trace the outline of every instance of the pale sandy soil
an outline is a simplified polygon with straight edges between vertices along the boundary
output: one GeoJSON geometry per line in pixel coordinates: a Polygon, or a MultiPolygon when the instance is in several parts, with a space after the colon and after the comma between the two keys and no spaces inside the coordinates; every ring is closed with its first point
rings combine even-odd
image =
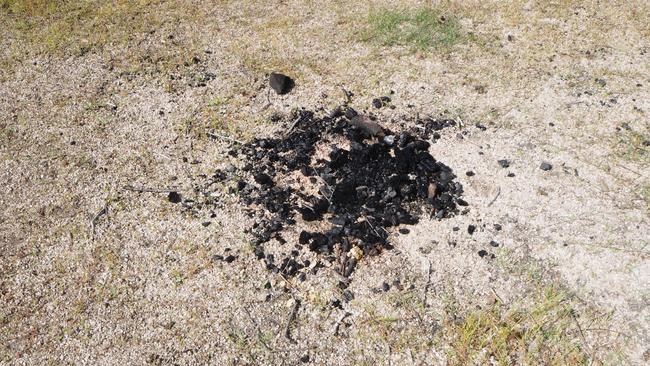
{"type": "MultiPolygon", "coordinates": [[[[499,358],[486,349],[498,346],[496,338],[463,354],[459,339],[473,333],[468,318],[521,310],[523,328],[542,324],[550,335],[541,346],[528,339],[528,349],[509,361],[515,364],[645,364],[650,361],[650,167],[650,116],[650,7],[647,2],[441,2],[440,9],[459,20],[464,40],[448,48],[417,52],[398,46],[384,47],[362,39],[368,13],[389,2],[209,2],[173,1],[112,9],[95,15],[105,27],[42,28],[52,19],[2,10],[0,21],[0,241],[0,362],[4,364],[299,364],[306,354],[312,364],[484,364],[499,358]],[[406,115],[444,115],[464,122],[468,133],[461,141],[451,129],[430,150],[435,157],[454,169],[464,186],[471,213],[444,221],[422,221],[407,235],[395,235],[395,250],[362,262],[350,288],[356,297],[342,311],[327,304],[342,297],[331,269],[303,283],[269,274],[251,252],[244,230],[249,224],[235,198],[222,188],[217,216],[204,228],[208,212],[190,213],[167,201],[165,193],[136,193],[123,187],[174,188],[190,198],[202,175],[239,160],[226,155],[228,142],[209,139],[205,133],[215,131],[241,140],[278,133],[295,107],[329,110],[343,100],[341,87],[354,92],[353,107],[371,111],[370,100],[393,90],[394,109],[372,110],[386,126],[406,115]],[[278,70],[296,77],[297,86],[287,97],[269,93],[265,73],[278,70]],[[282,335],[295,298],[302,304],[290,328],[296,345],[282,335]],[[239,257],[231,265],[210,260],[227,247],[239,257]],[[371,290],[398,279],[404,288],[377,293],[371,290]],[[550,302],[571,311],[559,314],[544,305],[550,302]],[[479,258],[480,248],[496,255],[495,259],[479,258]],[[269,122],[273,113],[285,115],[284,122],[269,122]],[[497,159],[511,159],[510,168],[500,168],[497,159]],[[480,227],[471,237],[465,230],[470,223],[480,227]],[[551,172],[538,169],[542,161],[553,164],[551,172]],[[42,27],[25,25],[29,18],[41,20],[42,27]],[[473,127],[476,122],[489,127],[484,133],[473,127]],[[488,246],[491,239],[502,243],[498,249],[488,246]],[[201,86],[207,72],[215,76],[201,86]]],[[[416,2],[400,1],[401,6],[416,6],[416,2]]]]}

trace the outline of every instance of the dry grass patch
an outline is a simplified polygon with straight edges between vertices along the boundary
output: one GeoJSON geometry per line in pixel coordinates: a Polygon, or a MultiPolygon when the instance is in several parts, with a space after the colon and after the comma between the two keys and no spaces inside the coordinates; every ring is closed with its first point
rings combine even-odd
{"type": "Polygon", "coordinates": [[[39,50],[48,54],[73,52],[82,54],[94,48],[101,48],[108,44],[122,44],[132,39],[137,34],[154,30],[161,25],[162,20],[157,14],[153,1],[86,1],[36,0],[0,0],[0,8],[3,14],[11,20],[17,37],[39,50]]]}
{"type": "Polygon", "coordinates": [[[191,65],[199,46],[195,42],[193,33],[187,38],[172,34],[180,23],[197,24],[204,20],[205,15],[196,7],[188,6],[176,1],[164,2],[152,0],[129,1],[125,0],[100,1],[94,0],[76,1],[54,0],[0,0],[0,17],[7,24],[6,52],[0,59],[0,65],[10,68],[21,63],[26,58],[36,55],[46,55],[50,57],[79,57],[91,53],[100,53],[110,50],[111,54],[110,66],[118,68],[127,76],[133,76],[144,73],[152,74],[182,72],[183,66],[191,65]]]}
{"type": "Polygon", "coordinates": [[[461,321],[448,324],[443,330],[451,339],[451,358],[454,364],[486,364],[490,363],[502,365],[521,364],[566,365],[581,365],[600,361],[585,337],[585,332],[589,331],[593,324],[603,320],[601,315],[585,312],[579,312],[576,308],[574,300],[565,292],[554,287],[548,287],[534,294],[529,301],[507,305],[498,303],[489,307],[471,311],[463,317],[461,321]]]}

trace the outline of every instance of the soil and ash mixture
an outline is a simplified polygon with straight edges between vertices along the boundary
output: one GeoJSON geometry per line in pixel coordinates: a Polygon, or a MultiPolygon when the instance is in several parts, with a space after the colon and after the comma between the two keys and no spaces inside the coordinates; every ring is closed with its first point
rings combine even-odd
{"type": "MultiPolygon", "coordinates": [[[[415,225],[423,215],[441,219],[457,214],[460,206],[468,206],[461,196],[463,189],[451,169],[431,156],[427,149],[440,137],[439,130],[456,125],[453,120],[418,120],[417,125],[405,131],[391,131],[368,117],[358,115],[352,108],[320,118],[308,111],[302,111],[283,137],[258,139],[230,151],[230,155],[244,157],[245,163],[241,179],[234,190],[256,221],[248,231],[254,238],[255,252],[258,258],[265,261],[267,269],[304,280],[309,267],[314,274],[319,268],[307,259],[300,260],[301,252],[310,251],[316,254],[320,265],[321,260],[328,262],[347,280],[363,256],[374,256],[391,247],[389,236],[399,225],[415,225]],[[284,245],[288,234],[297,236],[298,246],[280,258],[265,248],[267,242],[274,240],[284,245]]],[[[346,287],[350,280],[341,282],[341,287],[346,287]]],[[[407,232],[407,228],[400,228],[401,233],[407,232]]]]}

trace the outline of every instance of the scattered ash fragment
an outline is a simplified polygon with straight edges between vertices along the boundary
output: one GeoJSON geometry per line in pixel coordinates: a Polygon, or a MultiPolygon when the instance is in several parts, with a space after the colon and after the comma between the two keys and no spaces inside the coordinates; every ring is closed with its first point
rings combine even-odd
{"type": "Polygon", "coordinates": [[[418,120],[418,126],[404,132],[392,131],[366,116],[358,116],[354,113],[337,113],[317,118],[312,112],[303,111],[283,138],[257,139],[230,152],[244,158],[243,176],[251,177],[239,181],[236,188],[240,201],[250,209],[257,221],[249,231],[254,237],[256,256],[265,261],[267,269],[288,276],[300,275],[303,279],[307,267],[314,269],[313,263],[299,259],[301,253],[311,251],[318,255],[319,260],[329,261],[345,277],[349,277],[362,257],[376,255],[391,247],[388,235],[401,225],[415,225],[424,214],[439,220],[458,214],[458,206],[468,205],[460,198],[463,188],[450,168],[432,157],[428,151],[431,143],[441,136],[436,132],[456,124],[453,120],[418,120]],[[299,246],[284,258],[278,258],[264,249],[266,243],[275,238],[283,245],[288,235],[295,236],[299,246]]]}

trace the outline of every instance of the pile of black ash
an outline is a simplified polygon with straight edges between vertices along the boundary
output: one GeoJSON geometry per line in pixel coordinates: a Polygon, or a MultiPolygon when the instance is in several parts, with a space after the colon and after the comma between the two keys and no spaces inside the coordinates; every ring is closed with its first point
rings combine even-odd
{"type": "Polygon", "coordinates": [[[279,259],[265,252],[264,244],[273,239],[286,243],[282,234],[292,228],[302,249],[316,252],[334,263],[342,275],[348,278],[362,256],[372,256],[392,247],[388,240],[390,231],[402,224],[415,224],[423,214],[440,220],[458,213],[458,206],[468,205],[460,196],[464,190],[450,168],[432,157],[428,150],[430,143],[441,137],[436,131],[456,124],[451,120],[419,120],[419,125],[410,130],[397,133],[384,128],[369,118],[356,116],[356,113],[336,114],[320,118],[304,110],[284,138],[257,139],[232,151],[232,155],[242,156],[247,161],[243,169],[252,179],[238,181],[237,189],[241,202],[253,210],[258,220],[249,232],[254,235],[255,252],[258,258],[266,261],[267,268],[293,277],[308,264],[295,260],[298,250],[294,250],[292,255],[279,259]],[[296,225],[300,227],[309,226],[310,230],[302,230],[297,235],[296,225]]]}

